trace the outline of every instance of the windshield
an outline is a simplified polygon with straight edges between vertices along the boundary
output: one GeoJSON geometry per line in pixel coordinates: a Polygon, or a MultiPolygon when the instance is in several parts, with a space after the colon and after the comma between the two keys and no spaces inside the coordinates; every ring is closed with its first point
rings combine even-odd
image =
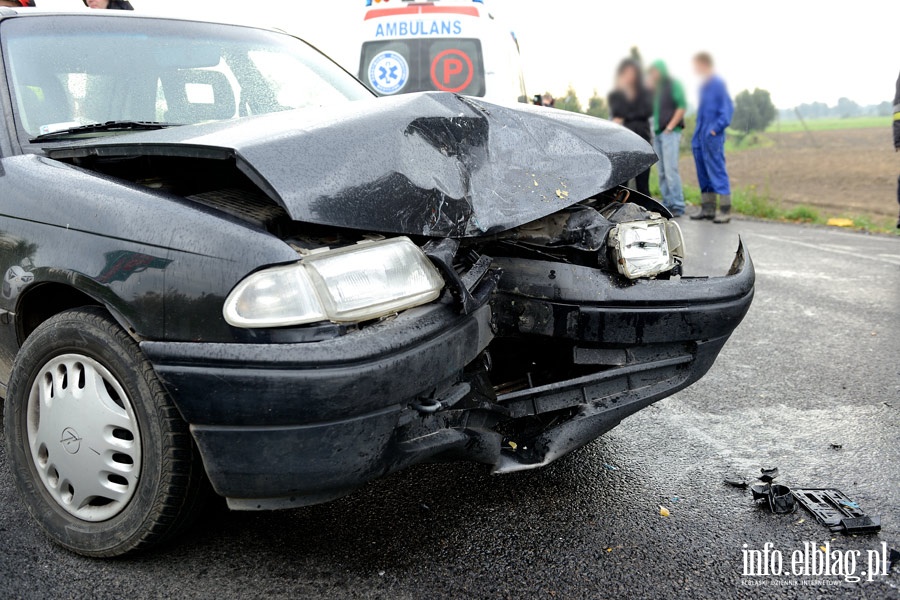
{"type": "Polygon", "coordinates": [[[191,124],[324,105],[372,97],[366,89],[344,71],[304,43],[289,36],[268,31],[232,26],[157,19],[80,16],[39,16],[4,20],[0,37],[19,128],[30,138],[80,126],[113,121],[128,121],[191,124]]]}

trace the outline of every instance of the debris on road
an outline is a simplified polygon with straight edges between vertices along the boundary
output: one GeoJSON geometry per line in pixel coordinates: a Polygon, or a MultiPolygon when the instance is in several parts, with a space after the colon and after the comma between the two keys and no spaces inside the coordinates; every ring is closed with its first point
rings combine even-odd
{"type": "Polygon", "coordinates": [[[661,505],[660,504],[659,511],[660,516],[665,517],[669,517],[671,513],[670,512],[667,508],[661,505]]]}
{"type": "Polygon", "coordinates": [[[747,489],[748,485],[749,484],[745,481],[733,480],[725,479],[724,482],[728,486],[740,489],[747,489]]]}
{"type": "Polygon", "coordinates": [[[766,483],[771,483],[774,479],[778,477],[779,473],[777,466],[772,468],[761,468],[761,474],[758,479],[766,483]]]}
{"type": "MultiPolygon", "coordinates": [[[[871,517],[865,514],[857,503],[838,490],[813,488],[791,490],[788,486],[773,483],[778,474],[778,468],[763,468],[758,479],[764,483],[749,486],[755,503],[765,505],[774,514],[785,514],[794,512],[798,502],[822,524],[829,528],[832,532],[842,532],[846,534],[866,534],[879,532],[881,528],[880,517],[871,517]]],[[[746,482],[725,480],[725,483],[734,487],[745,488],[746,482]]],[[[843,447],[839,444],[830,444],[835,450],[843,447]]],[[[801,524],[806,520],[801,518],[794,524],[801,524]]]]}
{"type": "Polygon", "coordinates": [[[777,467],[773,468],[761,468],[761,474],[758,479],[765,483],[754,485],[750,487],[754,501],[758,503],[765,502],[771,512],[778,514],[786,514],[791,513],[795,510],[796,505],[790,489],[786,486],[772,483],[779,473],[777,467]]]}
{"type": "Polygon", "coordinates": [[[843,448],[842,444],[839,444],[831,443],[830,446],[831,449],[835,450],[839,450],[843,448]]]}
{"type": "Polygon", "coordinates": [[[888,573],[892,572],[894,565],[900,562],[900,552],[892,548],[890,551],[888,562],[889,561],[888,573]]]}
{"type": "Polygon", "coordinates": [[[854,221],[848,218],[830,218],[826,221],[828,226],[844,227],[854,227],[854,221]]]}
{"type": "Polygon", "coordinates": [[[786,486],[778,484],[767,483],[750,486],[754,501],[758,503],[765,502],[771,512],[778,514],[785,514],[792,513],[796,507],[795,501],[790,489],[786,486]]]}
{"type": "Polygon", "coordinates": [[[834,532],[842,532],[846,534],[864,534],[877,533],[881,528],[880,517],[870,517],[863,512],[858,504],[837,489],[798,489],[793,491],[793,495],[802,506],[814,516],[819,523],[827,527],[834,532]]]}

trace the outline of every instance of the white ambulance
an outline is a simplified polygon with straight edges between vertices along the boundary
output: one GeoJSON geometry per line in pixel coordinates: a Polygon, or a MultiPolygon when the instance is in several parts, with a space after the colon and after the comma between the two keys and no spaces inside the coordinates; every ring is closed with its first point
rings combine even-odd
{"type": "Polygon", "coordinates": [[[358,76],[372,91],[381,96],[422,91],[444,91],[480,97],[502,104],[528,101],[520,63],[518,43],[513,32],[495,19],[483,0],[358,0],[365,3],[362,45],[358,76]]]}

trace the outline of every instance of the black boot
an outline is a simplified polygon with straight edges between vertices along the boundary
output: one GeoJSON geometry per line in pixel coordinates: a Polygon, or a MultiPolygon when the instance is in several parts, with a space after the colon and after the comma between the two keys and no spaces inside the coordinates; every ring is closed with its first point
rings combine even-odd
{"type": "Polygon", "coordinates": [[[725,224],[730,223],[731,218],[730,214],[731,210],[731,195],[721,195],[719,203],[719,213],[714,217],[713,222],[717,224],[725,224]]]}
{"type": "Polygon", "coordinates": [[[695,215],[691,215],[689,219],[696,220],[714,220],[716,212],[716,195],[711,193],[703,193],[701,196],[701,209],[699,213],[695,215]]]}

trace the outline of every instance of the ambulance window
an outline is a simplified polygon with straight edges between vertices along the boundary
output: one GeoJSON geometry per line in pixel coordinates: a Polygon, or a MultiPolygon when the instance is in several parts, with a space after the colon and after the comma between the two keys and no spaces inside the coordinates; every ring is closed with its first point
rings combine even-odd
{"type": "Polygon", "coordinates": [[[448,40],[438,39],[430,41],[428,59],[428,76],[433,89],[452,92],[474,96],[485,96],[485,82],[481,43],[477,40],[448,40]]]}
{"type": "Polygon", "coordinates": [[[485,73],[481,42],[476,39],[429,38],[391,41],[369,42],[363,45],[359,74],[361,81],[380,96],[424,91],[445,91],[474,96],[485,96],[485,73]]]}

